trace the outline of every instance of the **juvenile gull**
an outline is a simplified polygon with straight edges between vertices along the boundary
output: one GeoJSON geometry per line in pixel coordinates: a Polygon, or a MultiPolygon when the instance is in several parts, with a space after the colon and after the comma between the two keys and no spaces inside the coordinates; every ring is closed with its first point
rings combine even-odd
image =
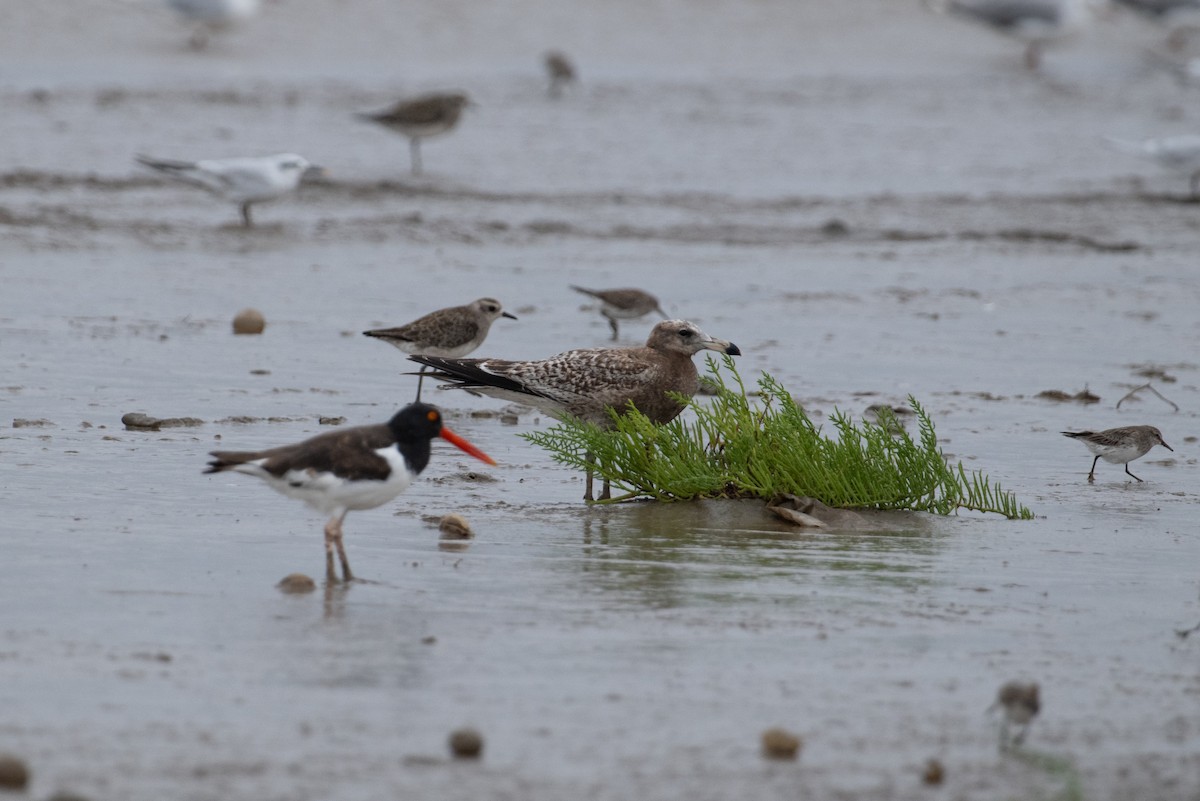
{"type": "MultiPolygon", "coordinates": [[[[455,359],[465,356],[476,350],[484,341],[493,322],[501,317],[517,320],[514,315],[504,310],[499,301],[492,298],[482,298],[466,305],[439,309],[404,325],[396,327],[363,331],[364,335],[382,340],[411,355],[425,355],[455,359]]],[[[422,380],[426,368],[422,367],[419,376],[417,401],[420,401],[422,380]]]]}
{"type": "Polygon", "coordinates": [[[220,31],[254,16],[259,10],[259,0],[166,0],[166,4],[182,17],[196,26],[189,40],[192,46],[198,49],[204,48],[213,32],[220,31]]]}
{"type": "Polygon", "coordinates": [[[603,290],[589,289],[570,284],[571,289],[602,301],[600,312],[608,321],[612,332],[612,341],[618,340],[618,319],[635,319],[655,311],[664,318],[668,317],[662,310],[656,297],[642,290],[634,288],[623,288],[603,290]]]}
{"type": "Polygon", "coordinates": [[[1166,444],[1158,428],[1150,426],[1129,426],[1109,429],[1101,431],[1061,432],[1063,435],[1083,442],[1095,456],[1088,477],[1089,484],[1094,482],[1094,470],[1098,460],[1102,458],[1109,463],[1124,464],[1125,472],[1139,482],[1144,481],[1128,470],[1128,463],[1142,457],[1156,445],[1161,445],[1173,452],[1173,448],[1166,444]]]}
{"type": "Polygon", "coordinates": [[[252,226],[251,204],[273,200],[297,189],[302,179],[308,175],[323,173],[322,169],[311,164],[304,158],[295,154],[286,153],[268,156],[202,160],[193,162],[158,159],[142,155],[135,156],[138,163],[179,181],[200,187],[239,205],[244,226],[252,226]]]}
{"type": "Polygon", "coordinates": [[[429,463],[431,438],[441,437],[472,456],[490,464],[496,464],[488,455],[443,426],[440,411],[426,404],[412,404],[397,412],[387,424],[361,426],[327,432],[295,444],[254,452],[215,451],[205,473],[235,471],[263,479],[277,492],[299,499],[330,518],[324,528],[328,582],[338,581],[333,563],[335,549],[341,565],[343,581],[353,580],[343,545],[342,523],[348,511],[374,508],[388,502],[407,489],[429,463]]]}
{"type": "Polygon", "coordinates": [[[410,142],[411,167],[413,175],[421,175],[420,140],[450,131],[458,124],[462,111],[470,102],[466,94],[460,92],[448,93],[434,93],[400,101],[382,112],[356,114],[358,118],[375,123],[408,137],[410,142]]]}
{"type": "Polygon", "coordinates": [[[998,32],[1012,36],[1026,43],[1024,63],[1029,70],[1039,68],[1043,46],[1049,41],[1063,37],[1075,31],[1087,20],[1092,0],[925,0],[926,6],[939,13],[946,13],[985,25],[998,32]]]}
{"type": "MultiPolygon", "coordinates": [[[[630,402],[655,423],[662,424],[674,419],[685,407],[673,394],[691,397],[699,390],[699,377],[691,357],[705,349],[736,356],[741,353],[735,344],[708,336],[694,324],[683,320],[667,320],[657,324],[642,347],[584,349],[568,351],[539,361],[514,361],[498,359],[451,359],[419,355],[409,356],[412,360],[435,369],[430,376],[452,383],[449,387],[533,406],[555,417],[575,417],[606,428],[613,425],[607,409],[624,411],[630,402]]],[[[585,500],[592,500],[592,454],[588,452],[585,500]]],[[[610,486],[605,480],[600,500],[610,498],[610,486]]]]}
{"type": "Polygon", "coordinates": [[[1186,172],[1190,174],[1189,185],[1192,199],[1200,199],[1200,136],[1192,133],[1174,136],[1134,141],[1105,136],[1105,141],[1115,149],[1125,153],[1157,162],[1162,167],[1168,170],[1186,172]]]}
{"type": "Polygon", "coordinates": [[[577,73],[572,63],[564,53],[552,50],[544,53],[544,64],[549,80],[548,94],[552,98],[559,98],[562,88],[565,84],[577,82],[577,73]]]}

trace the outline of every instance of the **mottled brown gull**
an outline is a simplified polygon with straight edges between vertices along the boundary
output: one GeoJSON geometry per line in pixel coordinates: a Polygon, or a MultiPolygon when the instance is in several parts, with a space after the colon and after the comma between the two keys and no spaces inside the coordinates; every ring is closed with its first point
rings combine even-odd
{"type": "MultiPolygon", "coordinates": [[[[451,383],[446,387],[530,405],[558,418],[570,416],[605,427],[612,425],[608,409],[624,410],[631,401],[637,409],[659,425],[674,419],[685,406],[675,395],[690,397],[699,390],[699,376],[691,357],[705,349],[738,356],[741,351],[731,342],[710,337],[694,324],[683,320],[669,320],[657,323],[643,347],[570,350],[540,361],[515,361],[499,359],[452,359],[422,355],[409,356],[414,361],[434,369],[431,376],[451,383]]],[[[588,467],[585,500],[592,500],[592,470],[588,467]]],[[[605,481],[600,500],[610,498],[609,483],[605,481]]]]}

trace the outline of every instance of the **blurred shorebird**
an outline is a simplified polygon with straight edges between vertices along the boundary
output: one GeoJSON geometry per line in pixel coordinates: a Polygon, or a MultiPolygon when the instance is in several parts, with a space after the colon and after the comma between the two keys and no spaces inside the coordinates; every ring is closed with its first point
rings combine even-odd
{"type": "Polygon", "coordinates": [[[996,700],[988,711],[1000,708],[1004,716],[1001,732],[1002,747],[1006,748],[1012,745],[1019,745],[1024,739],[1033,720],[1040,711],[1040,689],[1037,683],[1025,683],[1013,681],[1005,684],[999,689],[996,700]],[[1014,734],[1010,734],[1009,725],[1019,726],[1020,730],[1014,734]]]}
{"type": "MultiPolygon", "coordinates": [[[[485,340],[493,323],[501,317],[517,320],[516,316],[504,310],[499,301],[492,298],[482,298],[466,305],[439,309],[402,326],[364,331],[364,335],[386,342],[408,354],[455,358],[466,356],[477,349],[485,340]]],[[[419,403],[425,367],[419,374],[417,399],[419,403]]]]}
{"type": "Polygon", "coordinates": [[[1115,0],[1116,3],[1139,14],[1143,18],[1162,25],[1168,30],[1167,45],[1171,50],[1178,51],[1186,46],[1190,35],[1200,30],[1200,0],[1115,0]]]}
{"type": "Polygon", "coordinates": [[[410,99],[401,100],[389,108],[379,112],[357,114],[357,118],[375,123],[407,137],[410,143],[411,167],[413,175],[420,175],[422,171],[420,151],[420,140],[451,131],[459,123],[463,109],[471,103],[466,94],[459,92],[447,93],[433,93],[410,99]]]}
{"type": "Polygon", "coordinates": [[[259,0],[166,0],[166,5],[195,26],[189,41],[193,48],[201,49],[207,46],[211,34],[228,28],[253,16],[258,12],[260,4],[259,0]]]}
{"type": "Polygon", "coordinates": [[[1192,134],[1185,134],[1174,136],[1134,141],[1111,137],[1104,137],[1105,141],[1116,150],[1131,155],[1154,161],[1166,170],[1189,173],[1189,185],[1191,198],[1195,200],[1200,199],[1200,135],[1192,134]]]}
{"type": "Polygon", "coordinates": [[[247,228],[252,225],[251,204],[272,200],[294,191],[306,176],[325,173],[323,169],[311,164],[301,156],[289,153],[260,157],[247,157],[203,160],[192,162],[157,159],[142,155],[135,156],[138,163],[176,180],[203,188],[239,205],[243,223],[247,228]]]}
{"type": "Polygon", "coordinates": [[[668,316],[663,312],[656,297],[642,290],[634,288],[622,288],[602,290],[590,289],[570,284],[571,289],[594,298],[601,302],[600,314],[608,320],[612,333],[611,339],[615,342],[618,338],[618,319],[636,319],[652,312],[658,312],[664,319],[668,316]]]}
{"type": "Polygon", "coordinates": [[[558,98],[561,94],[564,85],[576,82],[578,78],[576,70],[569,58],[563,52],[551,50],[544,54],[543,61],[549,80],[548,93],[551,98],[558,98]]]}
{"type": "Polygon", "coordinates": [[[1139,482],[1144,481],[1129,471],[1128,463],[1140,458],[1150,451],[1155,445],[1161,445],[1173,452],[1173,448],[1166,444],[1159,430],[1151,426],[1130,426],[1109,429],[1101,431],[1060,432],[1065,436],[1082,442],[1095,456],[1088,477],[1088,483],[1095,483],[1094,470],[1098,460],[1103,459],[1108,463],[1123,464],[1126,473],[1139,482]]]}
{"type": "MultiPolygon", "coordinates": [[[[643,347],[570,350],[540,361],[515,361],[499,359],[451,359],[414,355],[409,359],[434,369],[431,377],[451,383],[442,389],[462,389],[472,393],[533,406],[556,418],[573,417],[609,429],[612,425],[609,409],[624,413],[630,403],[655,423],[662,424],[674,419],[685,406],[676,396],[692,397],[699,389],[699,376],[691,357],[702,350],[712,350],[730,355],[740,355],[740,350],[732,343],[709,336],[692,323],[678,319],[657,323],[643,347]]],[[[594,454],[587,453],[587,479],[584,499],[591,502],[594,454]]],[[[606,479],[599,500],[610,499],[610,486],[606,479]]]]}
{"type": "Polygon", "coordinates": [[[1045,43],[1065,37],[1080,29],[1091,15],[1091,5],[1097,0],[924,0],[926,7],[938,13],[945,13],[982,24],[1000,33],[1011,36],[1025,43],[1024,65],[1031,71],[1038,70],[1045,43]]]}
{"type": "Polygon", "coordinates": [[[259,451],[214,451],[205,473],[233,471],[260,478],[279,493],[302,501],[330,518],[324,527],[327,575],[329,583],[338,581],[334,567],[335,550],[341,566],[343,581],[353,580],[343,544],[342,524],[348,511],[371,509],[386,503],[407,489],[429,463],[432,439],[438,436],[485,463],[496,464],[488,455],[444,426],[440,412],[432,406],[414,403],[397,412],[387,424],[360,426],[326,432],[298,443],[259,451]]]}

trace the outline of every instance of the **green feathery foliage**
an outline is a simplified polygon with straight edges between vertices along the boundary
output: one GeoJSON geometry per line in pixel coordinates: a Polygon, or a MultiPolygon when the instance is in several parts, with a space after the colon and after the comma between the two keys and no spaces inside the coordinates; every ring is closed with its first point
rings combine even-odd
{"type": "Polygon", "coordinates": [[[690,412],[665,425],[656,425],[631,406],[620,414],[611,409],[614,427],[609,430],[575,420],[564,421],[547,430],[523,435],[531,442],[548,450],[557,462],[586,470],[586,453],[596,454],[595,473],[625,493],[611,502],[643,497],[666,501],[727,497],[770,499],[785,493],[813,497],[829,506],[924,511],[947,515],[961,509],[1001,514],[1011,519],[1031,519],[1033,513],[979,471],[966,472],[961,463],[951,468],[937,445],[933,422],[913,396],[908,398],[920,431],[914,440],[889,411],[883,411],[878,422],[855,423],[848,415],[835,411],[830,420],[838,436],[828,439],[773,376],[763,374],[759,380],[760,401],[753,405],[731,358],[723,357],[724,370],[710,357],[705,381],[717,391],[711,402],[685,398],[690,412]],[[732,377],[732,386],[723,378],[726,370],[732,377]]]}

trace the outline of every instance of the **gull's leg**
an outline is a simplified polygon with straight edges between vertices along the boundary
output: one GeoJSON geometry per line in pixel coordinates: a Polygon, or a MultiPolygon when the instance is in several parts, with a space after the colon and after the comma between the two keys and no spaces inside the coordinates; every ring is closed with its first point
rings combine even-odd
{"type": "Polygon", "coordinates": [[[599,497],[599,500],[607,500],[611,498],[610,487],[610,482],[606,477],[603,481],[602,491],[599,497]]]}
{"type": "Polygon", "coordinates": [[[1128,462],[1125,465],[1125,472],[1139,482],[1143,482],[1143,480],[1138,477],[1130,472],[1128,468],[1128,462]]]}
{"type": "Polygon", "coordinates": [[[587,463],[585,491],[584,500],[589,502],[593,500],[593,473],[594,455],[588,450],[585,455],[585,459],[587,463]]]}

